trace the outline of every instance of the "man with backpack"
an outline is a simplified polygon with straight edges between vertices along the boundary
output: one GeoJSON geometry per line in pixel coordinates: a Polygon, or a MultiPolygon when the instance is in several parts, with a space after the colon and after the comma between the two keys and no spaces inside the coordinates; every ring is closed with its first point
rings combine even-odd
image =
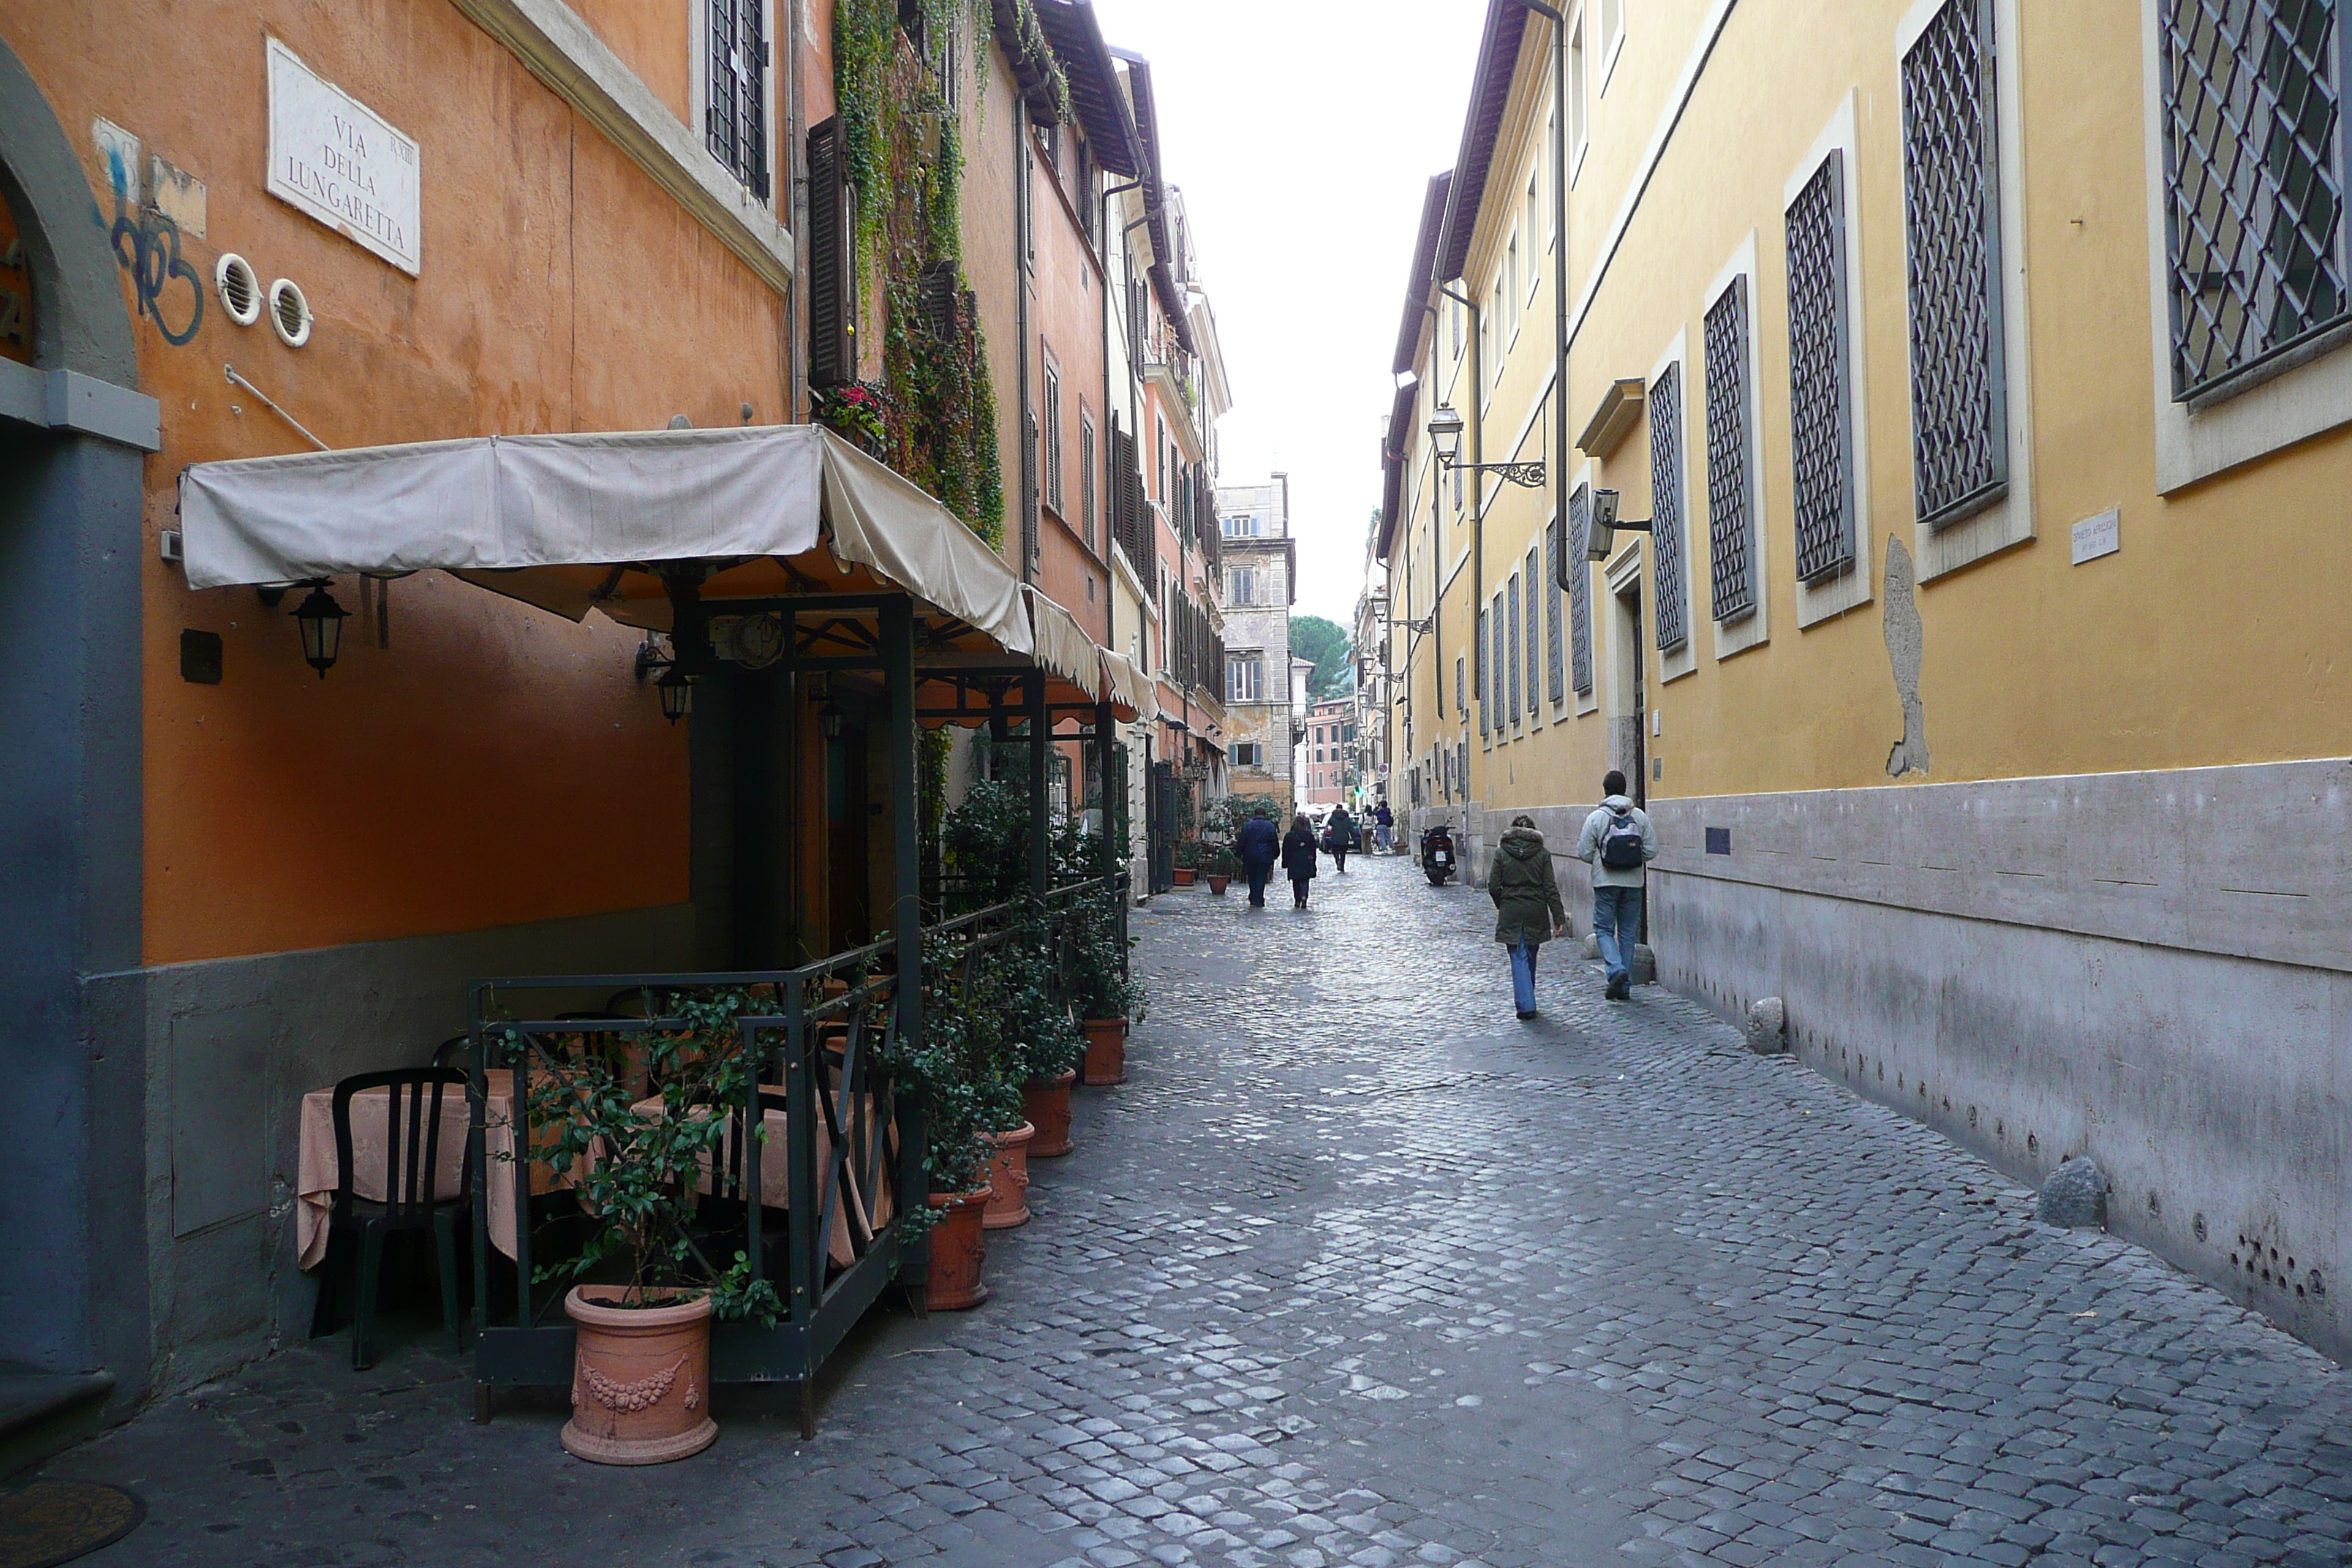
{"type": "Polygon", "coordinates": [[[1622,772],[1612,770],[1603,780],[1604,800],[1585,822],[1574,854],[1592,867],[1595,932],[1607,972],[1605,998],[1617,1001],[1630,997],[1631,964],[1640,932],[1646,866],[1658,854],[1654,830],[1647,815],[1626,796],[1627,780],[1622,772]]]}

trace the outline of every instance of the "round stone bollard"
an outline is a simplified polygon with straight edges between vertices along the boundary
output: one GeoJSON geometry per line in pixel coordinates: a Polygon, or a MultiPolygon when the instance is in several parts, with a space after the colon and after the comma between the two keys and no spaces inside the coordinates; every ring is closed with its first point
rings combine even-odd
{"type": "Polygon", "coordinates": [[[1594,933],[1588,933],[1581,940],[1581,950],[1583,957],[1590,961],[1598,961],[1601,956],[1598,934],[1594,933]]]}
{"type": "Polygon", "coordinates": [[[1657,978],[1656,960],[1653,950],[1648,944],[1636,944],[1630,965],[1631,983],[1637,984],[1655,984],[1657,978]]]}
{"type": "Polygon", "coordinates": [[[1753,1053],[1760,1055],[1780,1054],[1785,1050],[1786,1032],[1785,1006],[1779,997],[1768,997],[1752,1004],[1748,1010],[1745,1029],[1747,1047],[1753,1053]]]}
{"type": "Polygon", "coordinates": [[[2037,1204],[2037,1217],[2044,1224],[2071,1228],[2105,1228],[2108,1183],[2101,1168],[2088,1157],[2079,1156],[2063,1162],[2042,1186],[2037,1204]]]}

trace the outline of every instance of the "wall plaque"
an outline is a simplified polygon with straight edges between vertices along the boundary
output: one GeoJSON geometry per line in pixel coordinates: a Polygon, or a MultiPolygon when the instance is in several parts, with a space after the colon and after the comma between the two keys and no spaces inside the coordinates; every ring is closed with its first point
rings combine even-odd
{"type": "Polygon", "coordinates": [[[272,194],[411,274],[419,274],[421,262],[419,145],[341,89],[314,74],[279,41],[267,42],[269,117],[268,188],[272,194]]]}

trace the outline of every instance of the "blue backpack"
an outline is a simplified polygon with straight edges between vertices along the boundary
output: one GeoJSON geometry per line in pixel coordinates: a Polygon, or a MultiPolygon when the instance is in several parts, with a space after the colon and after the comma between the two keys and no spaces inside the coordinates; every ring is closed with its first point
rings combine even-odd
{"type": "Polygon", "coordinates": [[[1599,846],[1600,863],[1606,868],[1619,870],[1639,868],[1643,865],[1642,828],[1630,811],[1620,813],[1612,810],[1601,834],[1599,846]]]}

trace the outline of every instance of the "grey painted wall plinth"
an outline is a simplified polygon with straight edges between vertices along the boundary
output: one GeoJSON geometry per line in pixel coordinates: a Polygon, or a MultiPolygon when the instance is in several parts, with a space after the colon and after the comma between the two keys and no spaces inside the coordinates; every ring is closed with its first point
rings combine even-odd
{"type": "Polygon", "coordinates": [[[301,1096],[356,1072],[427,1064],[437,1044],[466,1028],[469,983],[500,975],[677,972],[692,968],[694,911],[684,904],[472,931],[148,969],[137,976],[150,1066],[145,1085],[146,1271],[152,1330],[152,1396],[205,1382],[308,1331],[317,1285],[295,1267],[297,1146],[301,1096]]]}

